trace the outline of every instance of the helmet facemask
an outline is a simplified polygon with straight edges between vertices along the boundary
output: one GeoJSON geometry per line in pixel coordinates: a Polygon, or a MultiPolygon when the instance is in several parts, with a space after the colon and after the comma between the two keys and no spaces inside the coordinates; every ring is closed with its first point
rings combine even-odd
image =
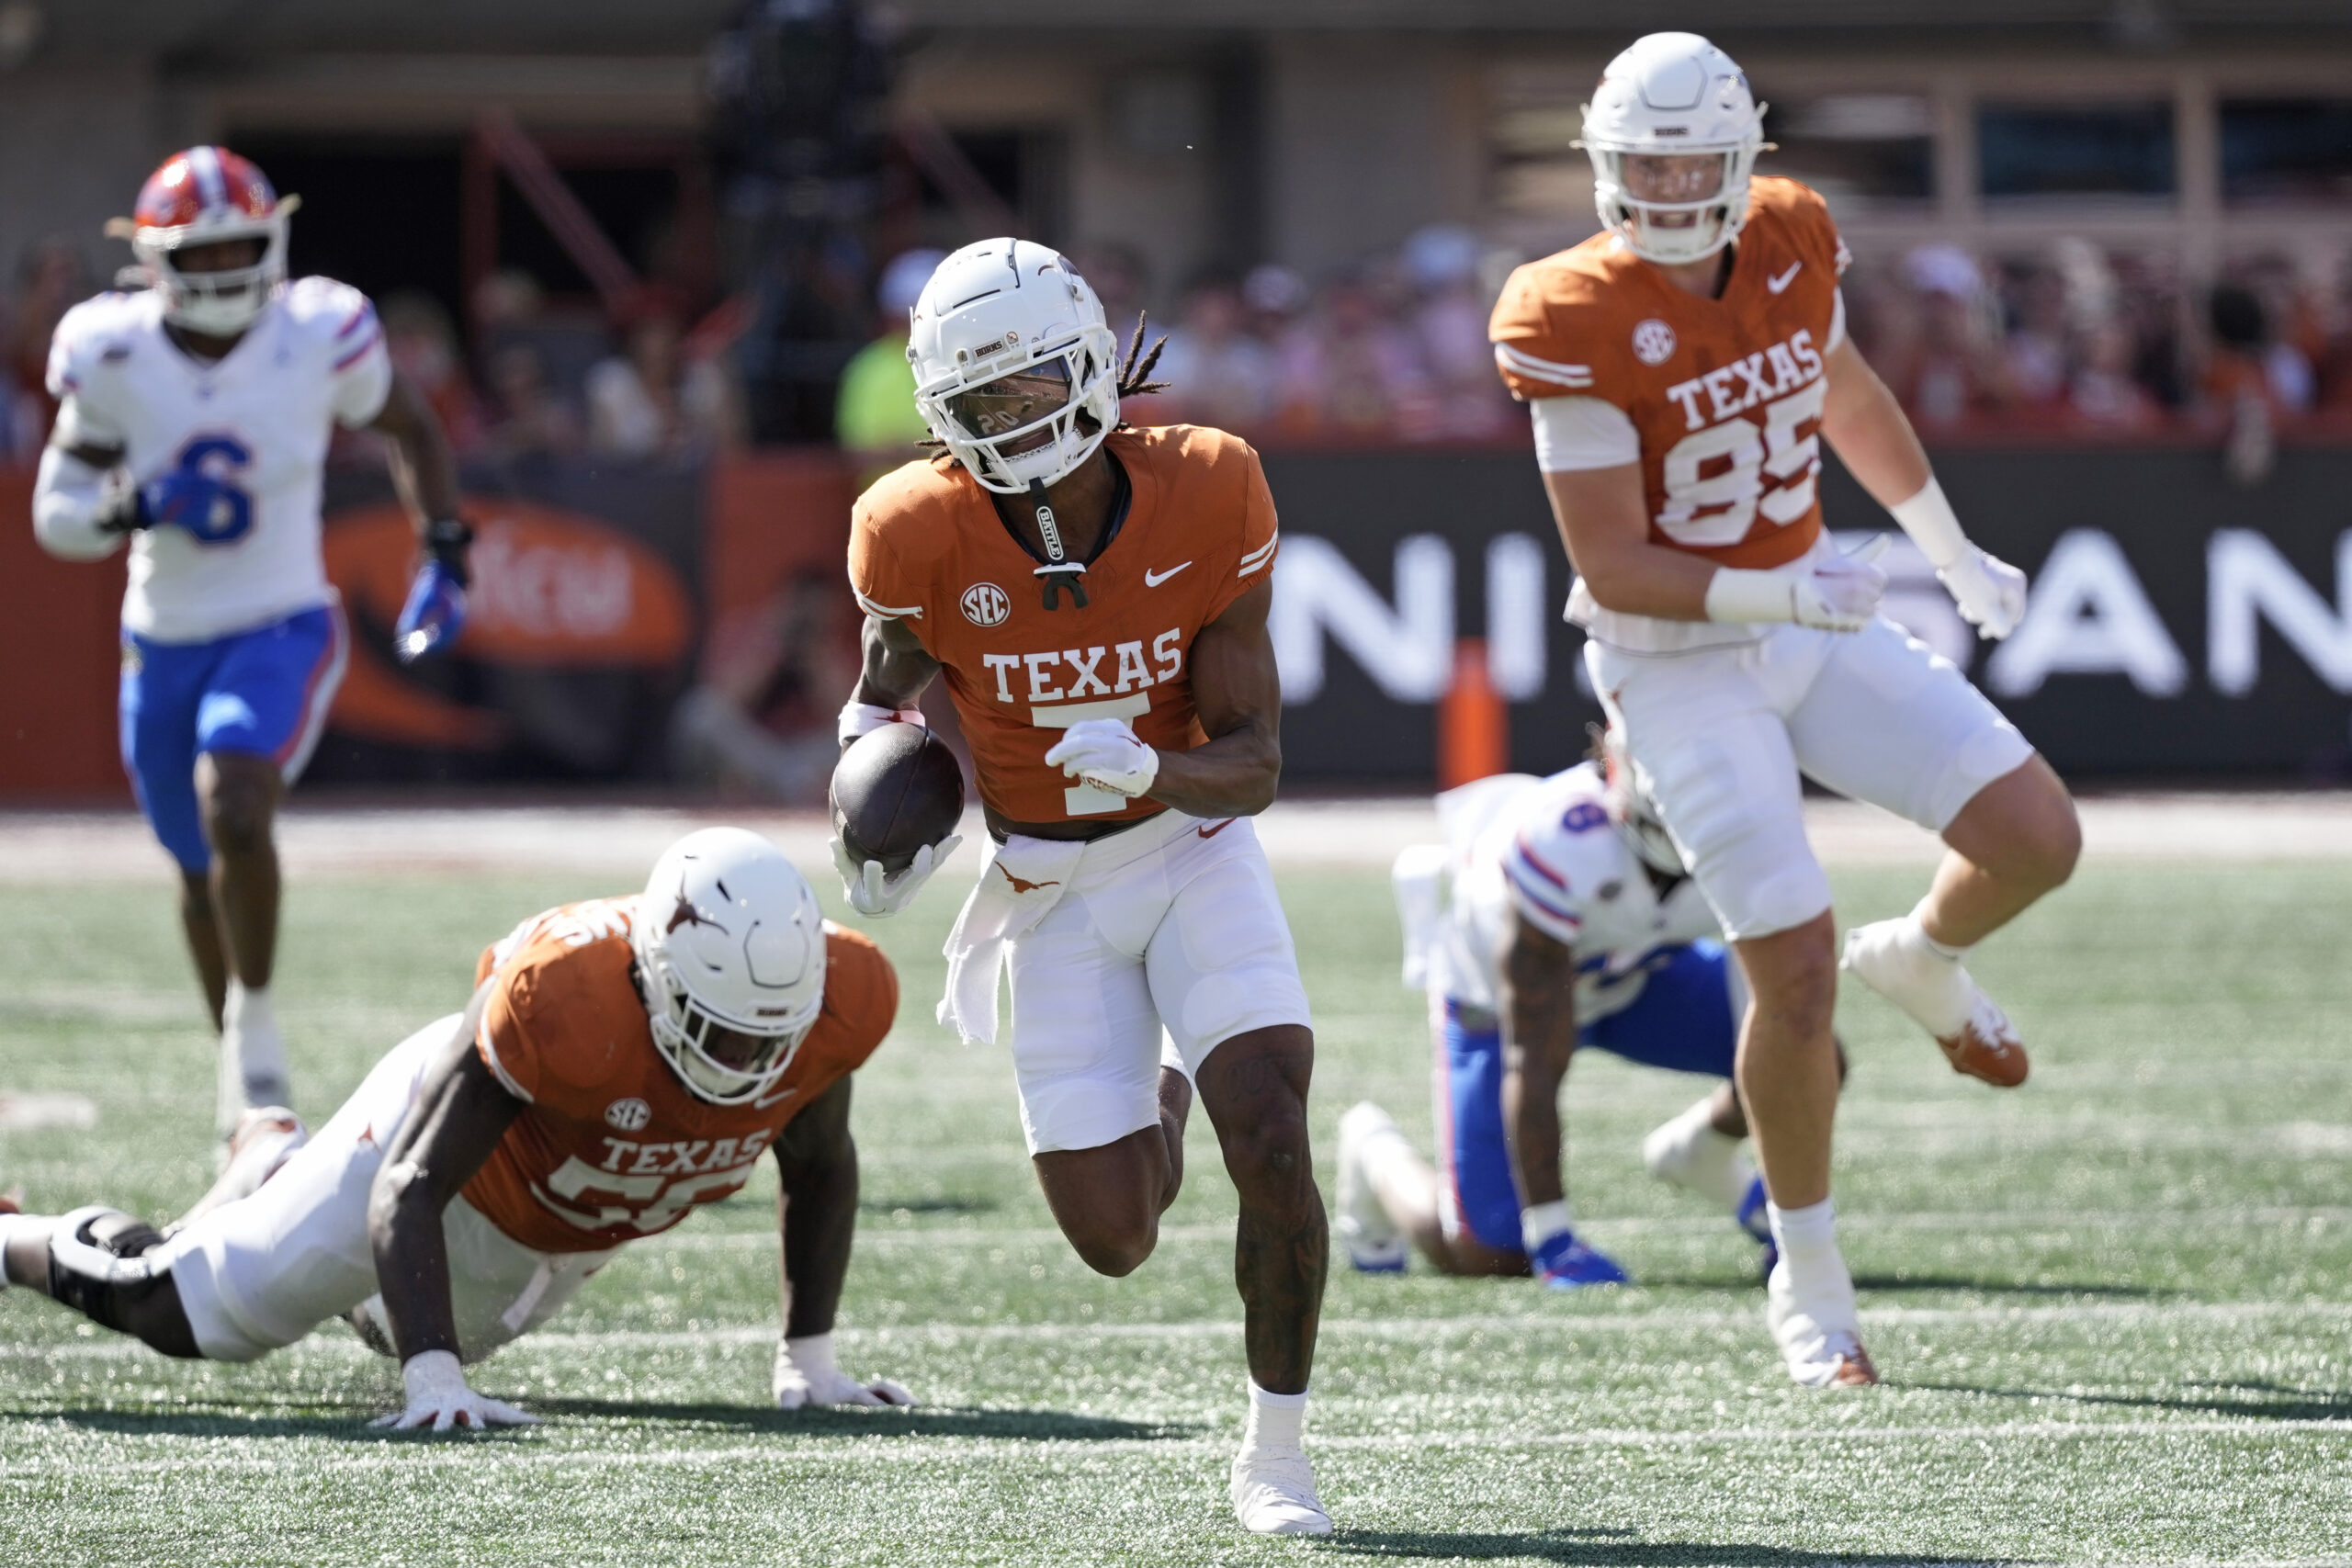
{"type": "Polygon", "coordinates": [[[291,196],[280,198],[269,218],[193,223],[176,228],[139,227],[131,235],[133,252],[164,299],[165,320],[201,334],[227,336],[242,333],[262,315],[287,275],[288,215],[300,199],[291,196]],[[184,270],[173,259],[180,250],[239,240],[261,241],[263,254],[254,264],[243,267],[205,272],[184,270]]]}
{"type": "Polygon", "coordinates": [[[1082,465],[1118,422],[1115,337],[1103,326],[1081,327],[1073,338],[1020,357],[1004,356],[1004,368],[989,363],[985,378],[958,363],[954,377],[918,390],[917,402],[934,434],[983,487],[1001,493],[1023,494],[1034,484],[1052,485],[1082,465]]]}
{"type": "Polygon", "coordinates": [[[1637,254],[1655,263],[1676,265],[1705,259],[1733,241],[1745,221],[1749,179],[1758,144],[1708,149],[1637,150],[1599,145],[1588,139],[1587,149],[1596,170],[1596,201],[1604,222],[1637,254]],[[1659,188],[1655,176],[1637,162],[1629,178],[1628,161],[1688,161],[1695,175],[1712,172],[1713,179],[1669,174],[1663,183],[1669,187],[1694,187],[1690,194],[1674,188],[1675,199],[1654,199],[1634,195],[1634,188],[1659,188]]]}
{"type": "Polygon", "coordinates": [[[787,1020],[745,1020],[726,1016],[696,999],[687,989],[665,953],[639,951],[639,988],[647,1006],[650,1029],[656,1046],[686,1088],[698,1098],[715,1104],[738,1104],[759,1098],[784,1076],[816,1021],[819,1007],[811,1006],[805,1016],[787,1020]],[[763,1046],[750,1062],[732,1066],[710,1054],[708,1047],[715,1028],[759,1038],[763,1046]]]}

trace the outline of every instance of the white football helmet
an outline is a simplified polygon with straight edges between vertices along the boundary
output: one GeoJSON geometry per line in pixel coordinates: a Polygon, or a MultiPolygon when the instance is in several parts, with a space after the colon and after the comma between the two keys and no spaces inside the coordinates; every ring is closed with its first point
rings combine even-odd
{"type": "Polygon", "coordinates": [[[657,860],[632,921],[631,941],[654,1043],[691,1093],[715,1104],[738,1104],[761,1097],[784,1075],[821,1010],[827,940],[818,899],[804,879],[772,842],[741,828],[698,829],[674,843],[657,860]],[[750,1063],[729,1066],[705,1050],[713,1026],[761,1038],[765,1046],[750,1063]]]}
{"type": "Polygon", "coordinates": [[[1001,493],[1022,494],[1035,482],[1050,485],[1080,467],[1118,422],[1117,344],[1098,297],[1065,257],[1045,245],[1001,237],[966,246],[939,263],[911,312],[908,356],[916,379],[916,402],[931,431],[984,487],[1001,493]]]}
{"type": "Polygon", "coordinates": [[[255,164],[225,148],[202,144],[174,154],[152,175],[140,193],[132,217],[110,220],[105,229],[110,236],[128,239],[145,276],[164,297],[165,319],[197,333],[224,336],[241,333],[261,315],[286,276],[288,218],[300,204],[299,196],[279,197],[255,164]],[[252,266],[210,272],[187,271],[175,265],[175,253],[187,248],[241,239],[260,241],[263,254],[252,266]]]}
{"type": "Polygon", "coordinates": [[[1664,875],[1679,877],[1688,874],[1686,866],[1637,772],[1620,731],[1612,726],[1604,731],[1601,739],[1605,787],[1605,805],[1611,823],[1621,838],[1647,866],[1664,875]]]}
{"type": "Polygon", "coordinates": [[[1663,31],[1645,36],[1610,62],[1591,103],[1583,107],[1582,141],[1594,165],[1596,203],[1600,221],[1639,256],[1663,264],[1689,263],[1714,254],[1735,238],[1745,221],[1753,164],[1763,147],[1763,106],[1755,102],[1743,72],[1728,55],[1698,34],[1663,31]],[[1713,186],[1676,201],[1638,200],[1626,188],[1624,160],[1629,155],[1681,155],[1715,154],[1718,177],[1713,186]],[[1660,220],[1687,216],[1687,223],[1660,220]]]}

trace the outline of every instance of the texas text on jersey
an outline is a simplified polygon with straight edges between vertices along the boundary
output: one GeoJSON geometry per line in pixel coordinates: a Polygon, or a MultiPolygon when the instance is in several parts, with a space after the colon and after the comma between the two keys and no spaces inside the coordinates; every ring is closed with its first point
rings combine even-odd
{"type": "Polygon", "coordinates": [[[1653,541],[1736,568],[1770,568],[1793,561],[1813,547],[1823,527],[1816,490],[1826,358],[1844,338],[1843,307],[1837,282],[1849,256],[1819,195],[1792,180],[1758,177],[1752,182],[1749,209],[1720,297],[1708,299],[1682,289],[1609,232],[1514,271],[1495,308],[1489,329],[1503,379],[1520,400],[1594,399],[1615,407],[1628,422],[1622,461],[1640,461],[1653,541]]]}
{"type": "Polygon", "coordinates": [[[633,971],[629,930],[639,901],[627,896],[560,907],[534,918],[481,956],[476,980],[495,979],[477,1035],[478,1049],[503,1085],[528,1104],[464,1191],[465,1199],[514,1242],[549,1254],[596,1250],[669,1228],[695,1205],[718,1201],[741,1188],[760,1156],[797,1111],[873,1054],[896,1016],[896,974],[867,937],[828,925],[822,1012],[776,1087],[761,1100],[728,1106],[694,1096],[655,1048],[633,971]]]}
{"type": "Polygon", "coordinates": [[[1103,445],[1126,479],[1129,499],[1085,575],[1086,601],[1047,611],[1033,583],[1038,562],[998,513],[988,492],[952,457],[909,464],[879,482],[857,503],[849,558],[852,585],[868,615],[903,622],[943,669],[972,748],[981,796],[1001,818],[1043,824],[1072,818],[1136,818],[1163,809],[1158,803],[1071,782],[1043,759],[1065,728],[1087,719],[1127,719],[1139,739],[1159,750],[1183,751],[1204,743],[1192,697],[1188,659],[1194,636],[1248,590],[1267,580],[1278,547],[1275,512],[1257,455],[1244,441],[1214,429],[1182,426],[1116,429],[1103,445]]]}

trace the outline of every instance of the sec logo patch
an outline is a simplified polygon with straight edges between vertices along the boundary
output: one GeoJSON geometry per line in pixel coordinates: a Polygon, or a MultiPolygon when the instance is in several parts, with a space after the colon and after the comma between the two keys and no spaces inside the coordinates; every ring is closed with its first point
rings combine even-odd
{"type": "Polygon", "coordinates": [[[967,588],[958,602],[962,612],[972,624],[983,627],[993,627],[1004,622],[1010,613],[1010,598],[1004,590],[991,582],[979,582],[967,588]]]}
{"type": "Polygon", "coordinates": [[[1632,344],[1634,354],[1645,365],[1657,366],[1664,363],[1674,355],[1677,344],[1676,336],[1670,325],[1662,320],[1652,318],[1640,321],[1633,331],[1632,344]]]}
{"type": "Polygon", "coordinates": [[[604,1117],[609,1124],[621,1132],[633,1132],[640,1130],[650,1122],[651,1113],[650,1105],[640,1098],[629,1097],[615,1100],[608,1105],[604,1117]]]}

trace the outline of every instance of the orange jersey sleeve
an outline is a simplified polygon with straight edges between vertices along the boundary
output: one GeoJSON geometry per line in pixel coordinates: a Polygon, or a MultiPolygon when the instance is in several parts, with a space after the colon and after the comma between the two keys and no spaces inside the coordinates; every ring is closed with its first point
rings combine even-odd
{"type": "Polygon", "coordinates": [[[693,1095],[656,1048],[632,976],[628,931],[636,900],[625,897],[564,907],[531,921],[498,966],[477,1045],[502,1082],[527,1104],[463,1192],[469,1203],[521,1245],[547,1252],[599,1250],[670,1227],[693,1208],[733,1194],[798,1111],[866,1060],[892,1025],[898,998],[895,972],[869,939],[829,926],[826,990],[821,1014],[776,1085],[763,1098],[740,1105],[716,1105],[693,1095]]]}
{"type": "Polygon", "coordinates": [[[1064,728],[1086,718],[1124,718],[1155,749],[1182,752],[1204,742],[1191,694],[1190,653],[1194,636],[1248,590],[1270,579],[1278,547],[1277,517],[1257,454],[1241,439],[1205,427],[1172,426],[1114,431],[1104,444],[1128,479],[1126,512],[1083,576],[1085,605],[1065,592],[1057,609],[1046,609],[1035,558],[1003,521],[983,489],[950,459],[909,464],[870,488],[854,511],[849,561],[853,586],[866,613],[900,620],[941,666],[973,753],[982,799],[1002,816],[1020,822],[1135,818],[1162,807],[1074,783],[1043,760],[1064,728]]]}
{"type": "Polygon", "coordinates": [[[1514,396],[1524,399],[1596,397],[1623,412],[1637,432],[1652,541],[1736,567],[1772,567],[1798,558],[1819,537],[1819,425],[1846,250],[1820,197],[1794,181],[1759,177],[1751,183],[1749,212],[1721,294],[1712,299],[1688,293],[1608,232],[1514,272],[1489,322],[1498,369],[1514,396]]]}

